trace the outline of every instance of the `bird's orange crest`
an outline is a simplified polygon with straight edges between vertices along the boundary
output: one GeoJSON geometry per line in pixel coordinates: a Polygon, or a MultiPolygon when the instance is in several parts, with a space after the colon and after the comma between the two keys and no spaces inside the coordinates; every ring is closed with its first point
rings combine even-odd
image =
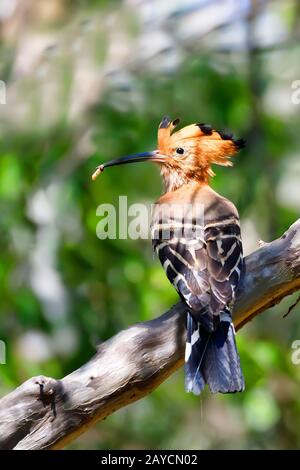
{"type": "MultiPolygon", "coordinates": [[[[244,147],[245,143],[243,139],[237,140],[230,134],[214,130],[211,126],[203,123],[192,124],[185,127],[176,132],[172,133],[173,129],[179,124],[179,118],[172,122],[168,117],[164,117],[159,125],[158,134],[158,149],[159,153],[169,157],[166,161],[165,166],[171,170],[183,173],[186,179],[196,179],[200,181],[206,181],[211,176],[215,176],[210,165],[215,164],[226,166],[232,166],[230,159],[240,148],[244,147]]],[[[162,168],[163,175],[166,177],[168,172],[162,168]]]]}

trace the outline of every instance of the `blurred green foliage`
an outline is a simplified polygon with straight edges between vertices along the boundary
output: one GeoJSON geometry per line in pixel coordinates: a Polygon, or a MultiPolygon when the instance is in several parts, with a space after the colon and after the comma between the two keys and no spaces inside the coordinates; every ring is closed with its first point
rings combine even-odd
{"type": "MultiPolygon", "coordinates": [[[[218,129],[229,129],[248,140],[248,147],[236,157],[234,169],[217,168],[213,186],[236,203],[241,215],[244,239],[249,251],[255,248],[258,239],[270,240],[282,234],[299,216],[299,189],[300,169],[298,162],[300,108],[291,101],[291,82],[300,78],[297,69],[300,48],[297,42],[260,51],[254,47],[244,51],[214,51],[205,45],[200,49],[186,48],[179,65],[170,71],[149,66],[143,60],[102,73],[107,63],[111,36],[119,34],[118,21],[122,22],[130,45],[143,31],[134,12],[125,8],[126,2],[73,2],[72,9],[68,2],[57,2],[60,8],[58,17],[40,25],[39,17],[34,17],[27,26],[28,31],[46,30],[63,43],[49,47],[37,64],[33,61],[27,71],[18,75],[17,58],[18,44],[3,35],[1,73],[8,86],[7,103],[1,110],[0,169],[0,338],[7,344],[7,364],[0,366],[0,395],[4,394],[32,375],[43,374],[61,377],[78,367],[90,358],[98,341],[103,341],[129,325],[156,317],[177,301],[177,295],[168,282],[157,260],[153,258],[150,241],[100,240],[96,237],[97,207],[102,202],[118,205],[118,195],[128,195],[129,203],[154,201],[161,193],[161,184],[157,168],[146,164],[112,169],[94,183],[89,179],[96,165],[113,157],[155,148],[157,127],[162,115],[181,116],[183,125],[199,121],[211,123],[218,129]],[[75,93],[76,73],[85,72],[90,66],[99,82],[83,74],[75,93]],[[77,29],[89,14],[97,22],[97,28],[77,29]],[[80,33],[83,37],[79,52],[70,49],[80,33]],[[72,107],[85,99],[87,104],[72,116],[72,107]],[[23,121],[21,104],[26,107],[23,121]],[[52,99],[52,86],[58,87],[52,99]],[[113,25],[105,28],[106,21],[113,25]]],[[[300,337],[300,323],[296,311],[284,320],[280,318],[293,301],[287,298],[282,304],[252,321],[237,337],[247,388],[246,393],[227,396],[211,396],[206,392],[199,398],[184,394],[182,371],[178,372],[145,399],[119,411],[72,444],[72,448],[295,448],[300,446],[300,367],[291,363],[291,342],[300,337]]],[[[282,20],[290,32],[297,2],[289,2],[282,20]]],[[[177,49],[185,47],[177,37],[177,49]]]]}

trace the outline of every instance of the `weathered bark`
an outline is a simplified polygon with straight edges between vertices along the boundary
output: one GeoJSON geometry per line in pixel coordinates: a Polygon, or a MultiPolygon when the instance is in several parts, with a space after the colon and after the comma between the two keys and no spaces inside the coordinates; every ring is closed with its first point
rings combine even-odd
{"type": "MultiPolygon", "coordinates": [[[[41,376],[30,379],[15,390],[0,400],[0,449],[55,449],[60,448],[91,427],[95,422],[104,418],[120,408],[147,395],[171,374],[182,365],[185,339],[185,306],[180,302],[157,319],[135,325],[121,332],[101,345],[95,355],[89,362],[61,380],[41,376]]],[[[234,320],[237,330],[259,313],[279,302],[284,297],[300,289],[300,218],[281,238],[263,246],[246,258],[246,274],[243,284],[239,290],[234,311],[234,320]]]]}

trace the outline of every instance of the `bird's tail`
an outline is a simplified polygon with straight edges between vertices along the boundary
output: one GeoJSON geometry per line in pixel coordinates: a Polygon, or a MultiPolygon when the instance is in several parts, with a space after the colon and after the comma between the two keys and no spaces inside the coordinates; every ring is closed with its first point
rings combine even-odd
{"type": "Polygon", "coordinates": [[[185,385],[186,391],[199,395],[207,383],[212,393],[232,393],[245,390],[244,380],[240,365],[240,361],[235,340],[235,332],[229,313],[225,313],[221,314],[221,319],[215,331],[209,332],[198,322],[194,318],[189,312],[187,318],[187,336],[185,360],[185,385]]]}

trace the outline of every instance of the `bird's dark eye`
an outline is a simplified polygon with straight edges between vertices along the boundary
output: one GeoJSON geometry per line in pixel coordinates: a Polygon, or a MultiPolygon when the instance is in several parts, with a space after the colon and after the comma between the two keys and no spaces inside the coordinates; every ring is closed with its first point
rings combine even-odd
{"type": "Polygon", "coordinates": [[[176,148],[176,153],[182,155],[184,154],[184,149],[179,147],[180,148],[176,148]]]}

